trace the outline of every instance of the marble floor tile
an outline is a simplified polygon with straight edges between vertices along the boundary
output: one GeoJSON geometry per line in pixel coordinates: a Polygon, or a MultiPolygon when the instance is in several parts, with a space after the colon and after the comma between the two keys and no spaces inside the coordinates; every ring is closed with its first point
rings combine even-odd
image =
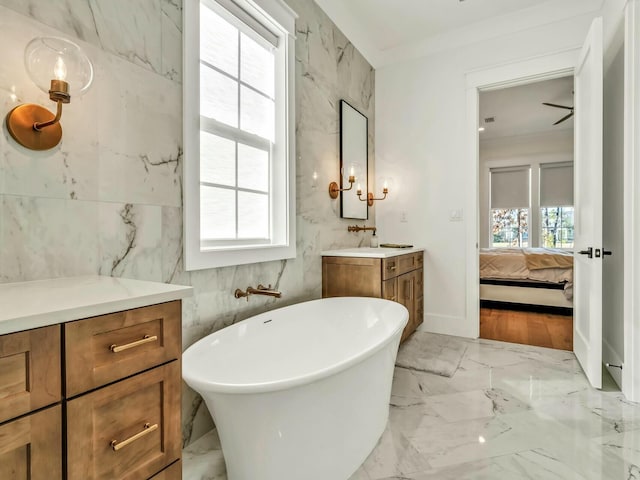
{"type": "Polygon", "coordinates": [[[431,468],[427,458],[418,451],[405,436],[404,434],[393,429],[387,428],[379,441],[377,446],[364,463],[362,469],[368,474],[371,479],[377,479],[386,477],[392,475],[405,475],[426,470],[431,468]]]}
{"type": "MultiPolygon", "coordinates": [[[[482,340],[464,340],[468,346],[458,369],[451,378],[398,367],[394,374],[388,425],[377,446],[362,466],[349,480],[458,480],[475,479],[498,480],[595,480],[640,479],[640,405],[627,401],[619,391],[596,390],[590,387],[575,357],[571,352],[482,340]]],[[[214,431],[186,448],[184,458],[185,480],[225,480],[222,452],[214,431]]]]}

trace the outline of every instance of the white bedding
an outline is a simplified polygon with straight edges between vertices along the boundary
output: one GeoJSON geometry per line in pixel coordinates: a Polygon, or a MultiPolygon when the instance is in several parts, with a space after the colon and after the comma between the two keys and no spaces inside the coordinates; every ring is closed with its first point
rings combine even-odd
{"type": "MultiPolygon", "coordinates": [[[[512,248],[500,249],[480,249],[480,279],[527,280],[554,283],[565,283],[564,292],[567,299],[571,300],[573,296],[573,267],[567,268],[545,268],[533,270],[529,269],[525,260],[524,249],[518,248],[512,248]]],[[[547,254],[555,252],[548,249],[526,249],[530,253],[536,253],[536,250],[547,254]]],[[[554,251],[561,256],[571,255],[567,251],[554,251]]]]}

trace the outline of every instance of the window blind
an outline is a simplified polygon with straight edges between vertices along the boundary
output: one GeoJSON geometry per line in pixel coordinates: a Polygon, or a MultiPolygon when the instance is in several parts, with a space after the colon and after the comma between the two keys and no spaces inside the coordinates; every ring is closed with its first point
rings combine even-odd
{"type": "Polygon", "coordinates": [[[574,179],[573,162],[563,162],[559,163],[542,164],[540,167],[540,207],[573,206],[574,200],[574,179]]]}
{"type": "Polygon", "coordinates": [[[215,8],[215,2],[221,6],[229,13],[248,26],[256,33],[274,47],[277,48],[279,45],[279,37],[260,21],[254,17],[251,13],[246,10],[234,0],[203,0],[202,2],[210,8],[215,8]]]}
{"type": "Polygon", "coordinates": [[[528,208],[530,204],[530,166],[520,166],[518,167],[496,168],[490,170],[491,182],[490,195],[491,193],[491,209],[505,209],[528,208]]]}

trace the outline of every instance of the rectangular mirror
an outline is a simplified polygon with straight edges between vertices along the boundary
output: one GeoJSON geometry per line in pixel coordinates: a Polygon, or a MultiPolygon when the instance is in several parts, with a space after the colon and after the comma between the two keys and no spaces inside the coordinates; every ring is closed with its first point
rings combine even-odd
{"type": "Polygon", "coordinates": [[[340,166],[341,178],[341,188],[349,188],[349,176],[353,174],[356,178],[351,190],[341,192],[341,218],[368,219],[367,201],[360,201],[357,195],[358,184],[362,191],[362,199],[366,198],[368,190],[368,118],[342,99],[340,105],[340,144],[341,162],[340,166]]]}

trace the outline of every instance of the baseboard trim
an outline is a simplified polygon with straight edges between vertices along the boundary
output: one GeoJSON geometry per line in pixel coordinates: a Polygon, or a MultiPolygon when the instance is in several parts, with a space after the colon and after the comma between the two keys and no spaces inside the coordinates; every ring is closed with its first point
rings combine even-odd
{"type": "Polygon", "coordinates": [[[477,334],[476,334],[470,330],[467,320],[463,317],[426,313],[424,319],[424,323],[418,328],[420,331],[468,338],[477,338],[477,334]]]}
{"type": "Polygon", "coordinates": [[[624,366],[624,361],[615,350],[608,342],[603,336],[602,349],[602,359],[604,368],[606,368],[620,389],[622,390],[622,369],[616,368],[606,367],[606,363],[624,366]]]}

